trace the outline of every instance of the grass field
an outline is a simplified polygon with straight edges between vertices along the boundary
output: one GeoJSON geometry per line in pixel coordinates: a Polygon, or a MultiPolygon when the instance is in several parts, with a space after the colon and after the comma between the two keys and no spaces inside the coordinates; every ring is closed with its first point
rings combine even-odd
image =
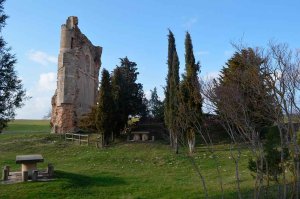
{"type": "Polygon", "coordinates": [[[10,122],[8,126],[8,127],[3,130],[3,133],[26,133],[31,132],[29,133],[36,132],[45,132],[49,133],[50,131],[50,121],[48,120],[15,120],[11,122],[10,122]]]}
{"type": "MultiPolygon", "coordinates": [[[[42,154],[46,162],[38,164],[38,168],[45,168],[48,163],[53,163],[55,167],[56,180],[49,182],[31,182],[6,185],[0,183],[0,198],[204,198],[203,190],[201,182],[194,169],[189,158],[182,152],[178,155],[173,154],[168,145],[161,142],[149,143],[117,143],[110,147],[103,149],[98,149],[94,146],[85,146],[60,140],[59,136],[51,135],[46,131],[48,124],[44,121],[37,122],[31,121],[28,125],[24,122],[13,123],[8,129],[20,129],[23,124],[22,131],[27,126],[36,125],[36,129],[45,129],[45,133],[29,133],[30,129],[25,130],[27,133],[15,132],[11,133],[7,130],[5,134],[0,134],[0,166],[10,165],[13,170],[20,170],[20,165],[15,165],[15,156],[22,154],[42,154]]],[[[209,193],[210,198],[220,198],[220,190],[217,177],[215,161],[205,149],[206,148],[199,146],[195,155],[195,159],[205,177],[209,193]]],[[[235,186],[234,165],[229,153],[227,145],[216,145],[218,161],[220,162],[226,198],[237,198],[235,191],[235,186]]],[[[248,151],[244,149],[240,166],[242,185],[241,183],[245,198],[253,185],[253,180],[247,168],[248,155],[248,151]]]]}

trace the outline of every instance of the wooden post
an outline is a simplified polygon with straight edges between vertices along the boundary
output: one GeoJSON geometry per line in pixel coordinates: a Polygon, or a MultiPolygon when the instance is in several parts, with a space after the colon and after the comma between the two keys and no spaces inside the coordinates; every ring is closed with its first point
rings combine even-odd
{"type": "Polygon", "coordinates": [[[9,171],[8,170],[4,168],[2,174],[2,180],[4,181],[8,180],[9,171]]]}
{"type": "Polygon", "coordinates": [[[74,134],[70,134],[72,135],[72,143],[74,140],[74,134]]]}
{"type": "Polygon", "coordinates": [[[152,135],[152,141],[156,140],[155,139],[154,135],[153,137],[152,135]]]}
{"type": "Polygon", "coordinates": [[[52,164],[48,164],[47,172],[50,179],[51,178],[54,176],[54,166],[52,164]]]}
{"type": "Polygon", "coordinates": [[[32,177],[32,181],[37,181],[38,179],[38,170],[33,170],[32,177]]]}
{"type": "Polygon", "coordinates": [[[87,135],[87,145],[89,145],[89,135],[87,135]]]}
{"type": "Polygon", "coordinates": [[[101,145],[100,144],[101,139],[100,141],[101,137],[102,136],[98,136],[96,140],[96,147],[99,148],[100,148],[101,145]]]}
{"type": "Polygon", "coordinates": [[[104,146],[105,143],[103,142],[105,141],[104,138],[104,132],[101,137],[101,148],[104,148],[105,144],[104,146]]]}
{"type": "Polygon", "coordinates": [[[8,170],[8,176],[10,172],[10,166],[6,166],[8,165],[4,166],[5,167],[3,168],[8,170]]]}
{"type": "Polygon", "coordinates": [[[24,182],[28,181],[28,171],[23,171],[22,174],[22,181],[24,182]]]}
{"type": "Polygon", "coordinates": [[[79,133],[79,143],[81,146],[81,135],[79,133]]]}

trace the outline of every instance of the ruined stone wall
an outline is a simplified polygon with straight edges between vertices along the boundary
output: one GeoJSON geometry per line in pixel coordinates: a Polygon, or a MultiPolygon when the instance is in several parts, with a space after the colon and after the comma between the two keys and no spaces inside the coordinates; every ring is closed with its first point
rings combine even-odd
{"type": "Polygon", "coordinates": [[[76,130],[78,122],[81,116],[90,111],[91,106],[95,106],[99,81],[98,77],[101,64],[101,60],[102,48],[98,46],[94,46],[80,30],[78,27],[78,18],[73,16],[68,18],[66,24],[63,24],[61,28],[61,34],[60,51],[58,60],[57,88],[52,99],[52,109],[51,124],[53,133],[62,133],[76,130]]]}

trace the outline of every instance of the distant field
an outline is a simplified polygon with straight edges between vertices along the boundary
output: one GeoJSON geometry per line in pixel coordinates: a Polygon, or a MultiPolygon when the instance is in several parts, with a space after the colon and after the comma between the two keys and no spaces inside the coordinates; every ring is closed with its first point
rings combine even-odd
{"type": "Polygon", "coordinates": [[[3,130],[3,133],[20,133],[39,132],[50,132],[50,121],[48,120],[15,120],[13,121],[8,123],[8,127],[3,130]]]}

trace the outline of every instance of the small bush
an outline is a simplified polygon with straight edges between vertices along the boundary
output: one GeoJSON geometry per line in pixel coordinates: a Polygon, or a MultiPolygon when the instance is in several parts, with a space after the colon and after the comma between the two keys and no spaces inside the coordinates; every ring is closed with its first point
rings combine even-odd
{"type": "MultiPolygon", "coordinates": [[[[263,173],[268,180],[278,181],[278,177],[283,171],[281,160],[280,142],[280,136],[279,131],[277,126],[273,126],[263,130],[265,134],[264,133],[265,138],[263,146],[264,151],[265,159],[263,166],[263,168],[259,168],[259,171],[263,173]]],[[[257,165],[260,165],[261,162],[260,159],[256,160],[257,159],[250,158],[248,162],[248,169],[253,172],[257,173],[257,165]]],[[[287,162],[288,160],[289,154],[288,149],[283,149],[284,151],[284,161],[287,162]]]]}

